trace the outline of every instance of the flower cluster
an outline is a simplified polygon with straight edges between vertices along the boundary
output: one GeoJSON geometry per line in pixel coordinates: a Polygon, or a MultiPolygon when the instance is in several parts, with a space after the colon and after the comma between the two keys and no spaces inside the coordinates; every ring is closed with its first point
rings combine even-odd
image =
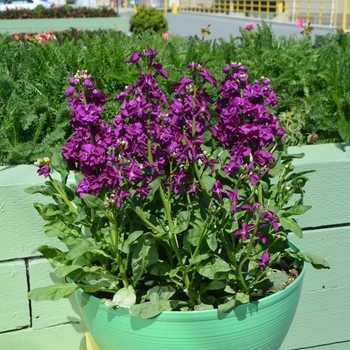
{"type": "MultiPolygon", "coordinates": [[[[148,317],[152,317],[163,310],[193,310],[199,305],[207,304],[225,311],[233,307],[236,300],[243,302],[269,294],[286,283],[286,276],[274,267],[291,263],[280,260],[289,256],[285,228],[292,229],[299,235],[301,229],[289,216],[309,209],[298,202],[288,209],[284,209],[294,193],[303,193],[302,187],[306,180],[297,174],[289,175],[293,170],[289,163],[293,157],[287,156],[282,160],[284,133],[274,115],[269,112],[278,104],[268,78],[250,81],[245,66],[237,62],[228,63],[222,70],[223,78],[219,84],[203,63],[190,62],[186,66],[189,74],[172,84],[173,94],[169,99],[157,82],[158,77],[168,79],[168,73],[156,59],[157,52],[145,46],[143,50],[135,52],[124,62],[135,65],[141,74],[134,85],[129,85],[114,97],[119,111],[110,124],[103,121],[102,115],[107,96],[96,89],[92,76],[87,71],[79,71],[69,79],[69,86],[65,92],[71,111],[70,123],[73,133],[51,163],[46,159],[38,160],[39,173],[50,179],[45,195],[52,194],[58,205],[48,207],[37,205],[38,210],[59,233],[59,238],[68,244],[75,253],[67,256],[67,276],[77,281],[77,286],[90,292],[99,291],[134,294],[130,299],[146,308],[148,317]],[[65,185],[69,169],[79,174],[75,193],[65,185]],[[151,288],[161,302],[154,309],[154,301],[147,303],[151,288]],[[50,166],[61,172],[62,182],[52,179],[50,166]],[[85,257],[75,259],[74,265],[70,265],[69,260],[77,251],[85,257]],[[210,95],[206,89],[208,85],[212,91],[217,84],[217,95],[210,95]],[[162,298],[171,298],[182,303],[169,304],[162,298]],[[89,228],[88,237],[83,233],[81,226],[89,228]]],[[[133,315],[146,314],[140,308],[130,310],[133,315]]],[[[44,246],[40,251],[45,255],[47,250],[44,246]]]]}
{"type": "MultiPolygon", "coordinates": [[[[262,206],[262,199],[256,202],[249,198],[249,204],[239,201],[239,188],[245,183],[253,189],[268,170],[268,165],[274,161],[274,157],[267,149],[274,142],[276,137],[281,137],[285,134],[280,128],[276,117],[268,113],[266,105],[272,108],[278,104],[268,78],[248,83],[247,69],[241,63],[232,63],[223,68],[224,78],[218,89],[219,98],[216,102],[217,124],[209,127],[211,116],[206,104],[214,102],[204,89],[199,88],[205,83],[216,84],[216,80],[203,65],[194,62],[187,64],[191,77],[184,77],[178,82],[173,84],[174,96],[170,104],[156,82],[157,74],[167,78],[168,74],[159,63],[154,62],[157,52],[146,47],[142,52],[136,52],[125,62],[135,64],[141,69],[138,61],[143,60],[155,73],[142,71],[140,77],[135,85],[127,86],[123,92],[117,94],[115,100],[121,103],[120,112],[114,119],[112,128],[101,120],[102,106],[106,100],[106,96],[95,89],[92,76],[83,71],[70,78],[70,85],[64,95],[70,98],[70,106],[72,113],[70,122],[74,132],[62,149],[64,159],[70,164],[71,169],[80,171],[84,176],[76,190],[82,198],[85,193],[95,195],[103,189],[108,188],[109,199],[115,201],[117,210],[132,197],[134,201],[140,201],[149,195],[153,185],[159,177],[166,192],[183,196],[190,195],[196,199],[206,188],[199,174],[198,163],[209,170],[215,179],[210,190],[220,202],[225,196],[231,203],[231,214],[236,213],[238,207],[252,213],[258,210],[260,221],[271,223],[274,231],[278,231],[278,221],[271,212],[262,206]],[[203,147],[204,140],[203,135],[209,130],[219,146],[227,150],[229,155],[227,161],[217,165],[218,161],[210,156],[203,147]],[[222,180],[215,176],[218,169],[225,175],[222,180]],[[230,178],[233,184],[229,189],[226,178],[230,178]],[[167,111],[163,112],[160,105],[167,106],[167,111]],[[200,77],[203,84],[197,84],[200,77]]],[[[266,236],[254,225],[242,220],[241,226],[233,232],[233,236],[240,236],[243,242],[252,234],[264,244],[267,240],[266,236]]],[[[265,267],[267,262],[265,253],[263,263],[259,257],[255,260],[265,267]]]]}

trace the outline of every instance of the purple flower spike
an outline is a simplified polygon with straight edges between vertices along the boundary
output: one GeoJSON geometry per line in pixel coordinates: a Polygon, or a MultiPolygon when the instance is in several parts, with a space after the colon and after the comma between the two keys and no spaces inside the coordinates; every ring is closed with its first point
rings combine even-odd
{"type": "Polygon", "coordinates": [[[260,266],[265,267],[267,266],[269,260],[270,254],[268,252],[264,252],[261,258],[256,258],[255,260],[260,266]]]}

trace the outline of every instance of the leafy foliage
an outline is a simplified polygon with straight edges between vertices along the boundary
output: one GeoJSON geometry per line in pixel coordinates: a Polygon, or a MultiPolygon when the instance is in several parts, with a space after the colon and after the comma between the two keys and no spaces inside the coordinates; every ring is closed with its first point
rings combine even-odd
{"type": "Polygon", "coordinates": [[[146,31],[147,31],[153,34],[160,33],[160,34],[168,31],[168,26],[167,21],[164,16],[163,12],[152,7],[147,7],[143,6],[138,9],[138,12],[131,16],[130,21],[130,31],[135,34],[141,34],[146,31]]]}

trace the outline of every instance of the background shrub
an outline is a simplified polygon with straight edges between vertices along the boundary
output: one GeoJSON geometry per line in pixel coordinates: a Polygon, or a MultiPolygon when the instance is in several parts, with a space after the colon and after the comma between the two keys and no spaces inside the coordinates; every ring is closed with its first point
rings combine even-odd
{"type": "Polygon", "coordinates": [[[158,33],[163,33],[168,31],[168,25],[167,21],[164,16],[163,12],[151,7],[139,7],[138,12],[131,16],[130,21],[130,31],[136,34],[140,34],[147,31],[153,34],[158,33]]]}
{"type": "Polygon", "coordinates": [[[34,10],[23,9],[9,10],[0,12],[0,19],[14,19],[47,18],[81,18],[104,17],[118,17],[118,14],[112,9],[104,7],[99,8],[95,8],[79,7],[74,8],[68,5],[54,8],[55,9],[45,9],[42,5],[38,5],[34,10]]]}

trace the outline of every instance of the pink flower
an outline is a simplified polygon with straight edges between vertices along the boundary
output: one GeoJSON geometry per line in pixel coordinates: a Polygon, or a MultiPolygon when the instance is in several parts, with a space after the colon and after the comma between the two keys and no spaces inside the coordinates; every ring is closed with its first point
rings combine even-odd
{"type": "Polygon", "coordinates": [[[40,33],[35,36],[35,37],[40,45],[41,43],[54,39],[52,40],[57,40],[56,36],[49,33],[48,33],[42,32],[44,33],[40,33]]]}
{"type": "Polygon", "coordinates": [[[25,40],[29,40],[30,38],[30,36],[26,34],[25,33],[24,38],[25,40]]]}
{"type": "Polygon", "coordinates": [[[20,39],[18,35],[14,35],[14,39],[18,41],[20,39]]]}
{"type": "Polygon", "coordinates": [[[302,26],[304,22],[304,18],[301,18],[297,20],[295,24],[296,26],[301,27],[302,26]]]}
{"type": "Polygon", "coordinates": [[[169,33],[166,32],[162,33],[163,40],[164,39],[168,39],[168,34],[169,33]]]}
{"type": "Polygon", "coordinates": [[[251,22],[250,23],[246,23],[245,26],[245,30],[250,31],[254,29],[255,23],[251,22]]]}

